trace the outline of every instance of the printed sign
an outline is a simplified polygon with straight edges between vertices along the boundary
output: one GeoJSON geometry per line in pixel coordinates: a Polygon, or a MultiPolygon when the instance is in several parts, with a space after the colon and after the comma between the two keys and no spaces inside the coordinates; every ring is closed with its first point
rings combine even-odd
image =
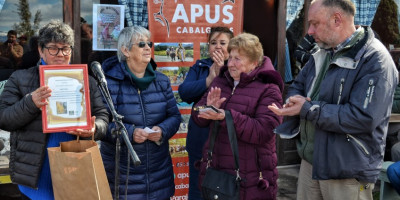
{"type": "Polygon", "coordinates": [[[120,5],[97,4],[93,4],[93,50],[112,51],[117,51],[117,45],[118,37],[120,32],[124,27],[124,6],[120,5]]]}
{"type": "Polygon", "coordinates": [[[233,32],[236,35],[242,31],[243,23],[243,1],[231,0],[212,0],[208,1],[196,0],[189,1],[177,0],[156,0],[152,1],[148,1],[149,19],[149,29],[152,34],[151,40],[155,43],[154,52],[154,60],[161,66],[192,66],[196,60],[200,59],[202,54],[201,49],[201,43],[207,43],[207,34],[212,26],[224,26],[230,28],[233,32]]]}

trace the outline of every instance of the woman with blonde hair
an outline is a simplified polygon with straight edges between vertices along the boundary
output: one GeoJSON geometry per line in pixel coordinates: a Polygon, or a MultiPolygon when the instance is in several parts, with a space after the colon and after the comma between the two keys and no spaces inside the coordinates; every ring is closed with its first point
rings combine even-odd
{"type": "Polygon", "coordinates": [[[271,104],[283,105],[282,92],[284,84],[280,75],[274,68],[269,58],[263,55],[263,48],[257,36],[247,33],[243,33],[230,40],[228,47],[229,57],[227,65],[221,68],[219,75],[214,80],[200,101],[195,106],[213,105],[219,112],[208,110],[202,112],[192,111],[193,121],[201,127],[208,127],[212,133],[215,121],[220,121],[219,131],[215,141],[211,162],[207,163],[208,157],[207,151],[210,144],[210,136],[203,148],[203,155],[200,167],[200,183],[202,183],[208,166],[231,174],[236,175],[234,160],[228,136],[224,110],[229,110],[232,115],[234,127],[236,131],[239,159],[239,174],[242,180],[240,184],[240,199],[276,199],[278,173],[276,168],[277,162],[274,128],[281,123],[282,119],[267,108],[271,104]]]}

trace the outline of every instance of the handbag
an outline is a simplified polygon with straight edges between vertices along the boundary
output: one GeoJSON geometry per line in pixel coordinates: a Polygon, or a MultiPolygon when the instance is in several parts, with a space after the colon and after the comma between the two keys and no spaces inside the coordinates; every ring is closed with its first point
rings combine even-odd
{"type": "Polygon", "coordinates": [[[59,147],[52,147],[47,149],[49,158],[50,168],[54,195],[55,199],[70,200],[82,199],[89,200],[111,200],[112,198],[110,187],[106,175],[98,145],[94,140],[94,136],[92,136],[92,140],[79,140],[79,135],[76,140],[65,142],[61,142],[59,147]]]}
{"type": "Polygon", "coordinates": [[[201,187],[202,197],[207,200],[215,199],[222,200],[240,200],[239,190],[240,192],[240,184],[241,178],[239,174],[239,167],[238,150],[235,127],[234,129],[232,116],[229,110],[225,110],[225,116],[229,139],[235,162],[235,169],[236,173],[235,175],[210,167],[210,163],[212,159],[212,153],[217,135],[219,131],[219,121],[215,121],[213,130],[210,136],[210,143],[208,151],[207,166],[205,175],[202,182],[201,187]]]}

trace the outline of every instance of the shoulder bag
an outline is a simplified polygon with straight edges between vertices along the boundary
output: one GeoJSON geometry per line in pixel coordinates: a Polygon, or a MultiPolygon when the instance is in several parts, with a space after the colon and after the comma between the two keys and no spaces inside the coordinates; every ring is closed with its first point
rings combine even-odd
{"type": "Polygon", "coordinates": [[[229,110],[225,110],[225,116],[229,139],[235,162],[235,168],[236,174],[234,175],[228,173],[220,170],[215,169],[209,166],[212,159],[212,152],[214,147],[215,141],[219,131],[219,121],[215,121],[213,130],[210,136],[210,143],[208,151],[207,166],[206,173],[201,186],[202,197],[207,200],[212,200],[216,199],[221,200],[240,200],[239,190],[240,192],[240,184],[241,178],[239,174],[239,167],[238,150],[236,134],[235,128],[234,128],[232,116],[229,110]]]}

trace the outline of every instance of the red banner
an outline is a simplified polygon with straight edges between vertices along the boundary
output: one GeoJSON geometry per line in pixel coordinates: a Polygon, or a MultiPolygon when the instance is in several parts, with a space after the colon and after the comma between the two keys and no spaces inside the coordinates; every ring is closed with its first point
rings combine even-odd
{"type": "Polygon", "coordinates": [[[161,66],[192,66],[196,60],[202,57],[201,45],[206,45],[207,41],[207,34],[212,26],[225,26],[230,28],[233,32],[236,35],[242,31],[243,23],[243,1],[231,0],[208,0],[210,1],[198,0],[185,1],[181,0],[155,0],[148,1],[149,29],[152,34],[151,40],[155,42],[154,55],[155,61],[161,66]]]}
{"type": "Polygon", "coordinates": [[[224,26],[229,28],[236,35],[242,32],[243,22],[243,0],[193,0],[189,1],[177,0],[155,0],[148,1],[149,29],[151,33],[151,39],[154,43],[154,47],[152,55],[158,66],[157,70],[168,76],[182,116],[182,122],[176,135],[169,140],[171,157],[173,164],[175,183],[175,196],[171,197],[171,200],[185,200],[188,198],[189,180],[189,166],[188,155],[186,151],[186,140],[188,123],[190,116],[192,105],[182,101],[177,91],[179,86],[184,80],[190,68],[197,60],[209,57],[208,52],[207,34],[209,33],[211,27],[220,26],[224,26]]]}

